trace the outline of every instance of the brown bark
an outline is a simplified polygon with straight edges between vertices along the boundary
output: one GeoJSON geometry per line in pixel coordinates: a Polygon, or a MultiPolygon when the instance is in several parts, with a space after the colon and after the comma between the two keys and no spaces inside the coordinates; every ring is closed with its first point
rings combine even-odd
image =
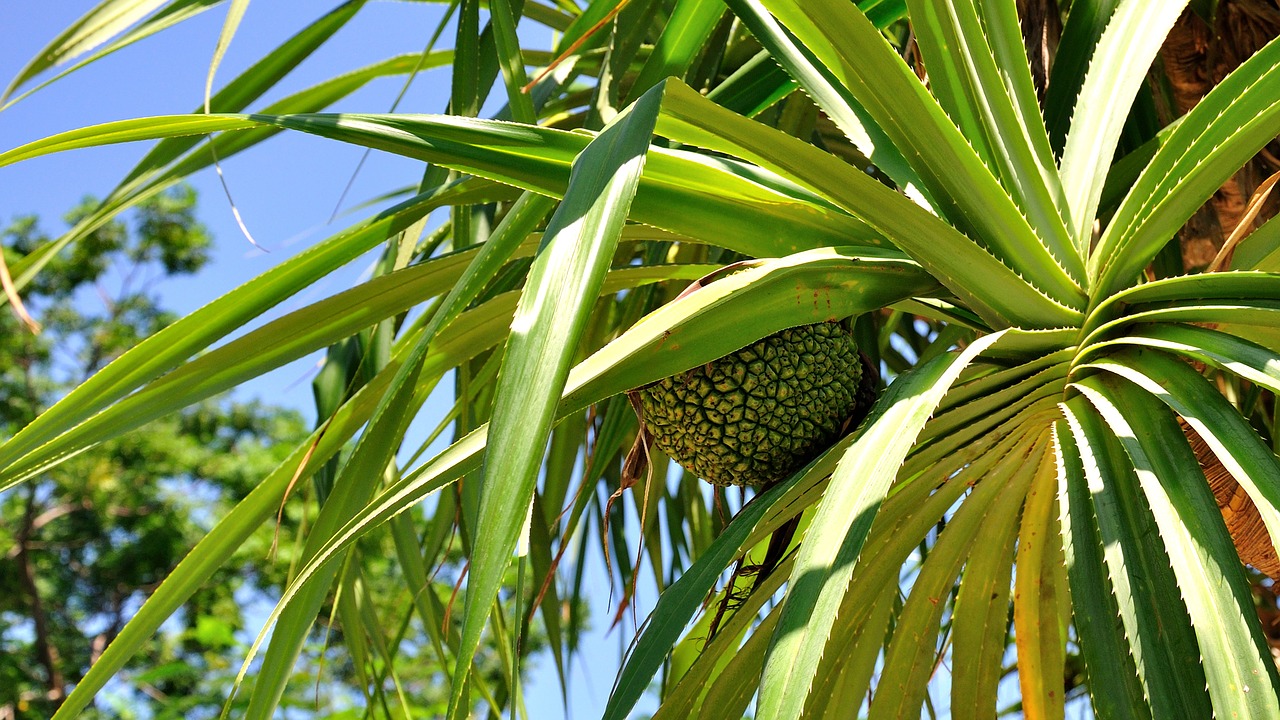
{"type": "Polygon", "coordinates": [[[1241,560],[1274,579],[1280,578],[1280,560],[1272,544],[1266,527],[1253,501],[1229,473],[1210,448],[1207,442],[1183,421],[1182,426],[1212,491],[1241,560]]]}
{"type": "Polygon", "coordinates": [[[1062,31],[1061,13],[1056,0],[1017,0],[1017,10],[1022,23],[1022,32],[1038,102],[1043,103],[1051,66],[1062,31]]]}

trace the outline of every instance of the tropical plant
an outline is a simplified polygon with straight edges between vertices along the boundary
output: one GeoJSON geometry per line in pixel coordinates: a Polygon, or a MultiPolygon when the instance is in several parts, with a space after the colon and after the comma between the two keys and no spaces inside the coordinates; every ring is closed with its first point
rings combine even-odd
{"type": "MultiPolygon", "coordinates": [[[[454,50],[399,57],[296,93],[250,114],[241,112],[362,8],[353,0],[324,16],[207,100],[204,114],[130,119],[56,135],[0,154],[0,164],[101,143],[161,140],[95,211],[58,242],[68,243],[164,186],[286,129],[416,158],[428,166],[412,196],[310,249],[140,343],[0,446],[0,488],[12,487],[65,458],[302,355],[363,332],[343,377],[365,372],[358,390],[321,400],[323,424],[207,535],[152,596],[58,711],[73,716],[244,538],[273,514],[296,481],[315,476],[326,498],[275,613],[245,716],[270,717],[308,632],[358,538],[390,532],[408,583],[424,581],[423,558],[456,528],[469,561],[459,634],[440,634],[435,650],[453,663],[450,717],[522,705],[514,674],[500,694],[471,665],[486,632],[511,648],[508,666],[518,666],[528,626],[543,626],[558,660],[576,647],[562,604],[583,591],[557,564],[591,517],[607,523],[620,584],[633,587],[632,556],[651,564],[660,595],[615,684],[604,717],[624,718],[661,672],[659,717],[760,717],[918,717],[939,664],[949,666],[952,716],[993,717],[1003,687],[1026,717],[1061,717],[1081,660],[1093,711],[1101,717],[1280,717],[1280,685],[1236,548],[1187,436],[1196,435],[1252,502],[1271,539],[1280,537],[1280,474],[1273,420],[1280,381],[1280,236],[1273,220],[1239,243],[1251,217],[1206,272],[1184,275],[1175,236],[1208,198],[1280,132],[1280,42],[1267,42],[1185,113],[1163,118],[1147,72],[1189,2],[1073,0],[1056,47],[1026,42],[1014,0],[792,0],[554,2],[491,0],[484,29],[478,0],[459,0],[454,50]],[[695,479],[660,462],[633,484],[619,466],[637,424],[623,393],[723,356],[784,328],[852,316],[861,348],[878,354],[893,377],[864,424],[792,476],[745,501],[727,523],[695,479]],[[316,113],[371,77],[447,62],[453,64],[450,115],[316,113]],[[322,276],[381,243],[382,274],[210,350],[217,341],[322,276]],[[431,389],[452,370],[456,402],[439,427],[454,426],[455,443],[427,460],[397,461],[402,438],[431,389]],[[773,531],[801,515],[798,546],[759,582],[728,568],[760,561],[773,531]],[[743,257],[760,261],[677,300],[679,285],[743,257]],[[518,19],[557,31],[551,51],[520,49],[518,19]],[[493,121],[475,118],[497,77],[508,103],[493,121]],[[640,519],[633,537],[608,497],[626,489],[640,519]],[[446,206],[449,220],[426,233],[428,213],[446,206]],[[407,511],[437,497],[426,523],[407,511]]],[[[13,87],[138,20],[100,55],[212,4],[106,1],[38,56],[13,87]]],[[[16,288],[32,281],[50,255],[33,252],[10,267],[16,288]]],[[[215,58],[214,69],[248,2],[233,0],[215,58]]],[[[439,607],[423,601],[410,610],[437,628],[439,607]]]]}

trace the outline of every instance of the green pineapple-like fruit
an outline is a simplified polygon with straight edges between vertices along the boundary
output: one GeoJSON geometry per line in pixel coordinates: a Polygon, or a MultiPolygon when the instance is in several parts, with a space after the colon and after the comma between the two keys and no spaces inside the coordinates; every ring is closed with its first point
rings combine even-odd
{"type": "Polygon", "coordinates": [[[645,423],[655,445],[687,469],[715,485],[761,486],[787,477],[833,443],[870,409],[878,373],[862,357],[850,331],[838,322],[823,322],[786,329],[712,362],[636,390],[645,423]]]}

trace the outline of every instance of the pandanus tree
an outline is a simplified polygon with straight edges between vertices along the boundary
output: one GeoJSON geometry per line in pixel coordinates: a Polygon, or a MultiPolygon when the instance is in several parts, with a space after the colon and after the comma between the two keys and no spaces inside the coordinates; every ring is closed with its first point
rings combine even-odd
{"type": "MultiPolygon", "coordinates": [[[[436,634],[434,650],[453,664],[450,716],[520,707],[517,672],[501,688],[470,670],[486,632],[514,650],[532,622],[544,627],[558,662],[575,646],[561,609],[581,592],[558,563],[580,527],[604,520],[624,587],[640,542],[660,592],[611,692],[604,717],[624,718],[659,675],[660,717],[918,717],[940,664],[948,666],[952,716],[991,717],[1012,697],[1025,717],[1062,717],[1068,693],[1082,682],[1098,717],[1280,717],[1280,682],[1253,603],[1245,561],[1264,566],[1280,533],[1280,484],[1274,394],[1280,390],[1280,224],[1254,221],[1262,193],[1208,267],[1185,271],[1177,236],[1203,205],[1280,132],[1280,43],[1265,42],[1195,103],[1169,103],[1156,58],[1187,6],[1209,15],[1215,3],[1074,0],[1066,7],[1006,0],[634,0],[627,2],[458,1],[455,49],[394,58],[243,112],[362,8],[353,0],[322,17],[208,99],[204,113],[124,120],[61,134],[1,153],[0,164],[105,143],[160,140],[95,211],[62,239],[8,268],[19,291],[61,247],[170,184],[287,129],[417,159],[427,168],[410,197],[323,241],[139,344],[0,446],[0,487],[8,488],[81,451],[317,349],[333,347],[318,386],[320,426],[180,563],[70,695],[59,714],[72,717],[239,542],[273,515],[296,482],[315,482],[324,498],[255,669],[245,716],[271,716],[307,632],[366,534],[392,533],[405,582],[421,584],[445,537],[458,533],[469,562],[457,632],[436,634]],[[651,455],[649,473],[623,474],[622,458],[639,428],[625,393],[714,361],[788,328],[849,319],[859,345],[888,380],[862,425],[722,518],[696,478],[651,455]],[[371,78],[452,62],[449,115],[318,113],[371,78]],[[221,339],[344,263],[382,245],[376,277],[219,345],[221,339]],[[403,437],[432,389],[453,372],[455,442],[432,458],[396,461],[403,437]],[[766,575],[730,571],[761,562],[773,532],[798,519],[799,530],[766,575]],[[555,29],[553,49],[521,49],[518,20],[555,29]],[[677,299],[688,281],[745,258],[746,266],[677,299]],[[496,120],[475,117],[491,85],[507,100],[496,120]],[[616,512],[630,502],[642,521],[629,529],[616,512]],[[427,215],[447,206],[449,219],[428,233],[427,215]]],[[[106,1],[50,46],[15,81],[12,90],[136,20],[99,55],[206,8],[208,3],[106,1]]],[[[445,599],[426,593],[409,610],[437,629],[445,599]]],[[[247,2],[234,1],[219,47],[232,35],[247,2]]]]}

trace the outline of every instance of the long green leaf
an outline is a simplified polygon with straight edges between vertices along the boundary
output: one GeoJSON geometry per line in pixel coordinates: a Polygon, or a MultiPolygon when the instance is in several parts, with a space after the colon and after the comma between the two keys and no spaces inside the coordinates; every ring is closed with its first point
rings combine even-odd
{"type": "MultiPolygon", "coordinates": [[[[909,717],[919,714],[933,668],[939,623],[947,604],[946,599],[968,555],[982,552],[974,548],[978,536],[989,528],[1006,530],[1015,522],[1034,473],[1041,465],[1047,452],[1047,434],[1044,427],[1040,434],[1030,434],[1029,441],[1004,458],[975,488],[949,521],[925,560],[896,624],[893,639],[886,652],[885,663],[868,712],[874,717],[909,717]]],[[[1005,555],[1000,543],[992,543],[1005,555]]]]}
{"type": "Polygon", "coordinates": [[[1094,711],[1104,720],[1148,720],[1152,717],[1123,626],[1117,601],[1103,558],[1104,550],[1085,471],[1082,454],[1070,425],[1064,418],[1056,423],[1054,431],[1055,449],[1059,464],[1058,495],[1068,580],[1071,591],[1075,629],[1079,638],[1081,655],[1089,680],[1089,690],[1094,711]]]}
{"type": "Polygon", "coordinates": [[[1089,69],[1077,98],[1061,161],[1062,183],[1077,249],[1081,257],[1088,255],[1096,211],[1109,168],[1131,105],[1166,37],[1186,5],[1186,0],[1122,0],[1095,48],[1089,69]]]}
{"type": "Polygon", "coordinates": [[[1128,645],[1154,717],[1203,717],[1212,715],[1195,637],[1164,548],[1155,540],[1159,537],[1150,513],[1140,499],[1134,472],[1122,447],[1108,431],[1104,421],[1083,398],[1078,397],[1066,404],[1065,414],[1081,454],[1089,494],[1076,501],[1089,506],[1097,520],[1104,561],[1128,645]]]}
{"type": "Polygon", "coordinates": [[[704,49],[708,37],[724,12],[724,7],[719,3],[702,0],[678,0],[652,51],[637,75],[629,95],[634,98],[668,77],[683,77],[695,59],[704,49]]]}
{"type": "Polygon", "coordinates": [[[1068,11],[1045,91],[1043,115],[1055,154],[1060,154],[1070,124],[1073,107],[1085,79],[1091,57],[1104,30],[1119,0],[1073,0],[1068,11]]]}
{"type": "Polygon", "coordinates": [[[1165,309],[1173,310],[1204,306],[1233,304],[1265,306],[1280,295],[1280,274],[1243,271],[1199,274],[1162,279],[1120,291],[1098,305],[1087,318],[1081,333],[1083,347],[1098,337],[1116,328],[1133,323],[1136,316],[1142,313],[1165,309]]]}
{"type": "MultiPolygon", "coordinates": [[[[269,126],[214,136],[209,147],[196,147],[162,171],[163,164],[178,156],[177,150],[192,147],[202,136],[189,136],[162,141],[129,172],[129,181],[119,184],[94,211],[53,242],[20,259],[11,269],[15,285],[21,290],[55,256],[68,245],[82,239],[126,209],[167,188],[179,180],[213,164],[214,156],[225,160],[281,132],[281,128],[269,126]]],[[[377,78],[388,75],[409,73],[416,68],[431,68],[449,64],[453,57],[453,50],[434,52],[425,58],[417,53],[400,55],[326,80],[277,101],[263,109],[264,114],[283,114],[314,112],[326,108],[377,78]]],[[[248,76],[247,72],[214,97],[214,102],[223,102],[223,94],[248,76]]],[[[302,42],[309,32],[305,31],[285,45],[302,42]]],[[[282,46],[272,56],[288,54],[282,46]]],[[[326,31],[313,25],[311,30],[326,31]]]]}
{"type": "Polygon", "coordinates": [[[1062,549],[1056,514],[1057,474],[1050,472],[1037,476],[1029,490],[1017,541],[1016,571],[1013,588],[1014,592],[1013,622],[1023,708],[1027,717],[1063,720],[1065,713],[1065,698],[1057,679],[1064,676],[1067,628],[1060,621],[1059,609],[1067,589],[1060,584],[1063,568],[1062,549]]]}
{"type": "MultiPolygon", "coordinates": [[[[591,139],[589,135],[502,122],[437,116],[392,115],[374,116],[310,114],[283,116],[170,116],[117,122],[61,134],[0,154],[0,166],[58,151],[128,141],[251,128],[258,121],[405,155],[559,198],[566,189],[571,161],[591,139]]],[[[633,219],[759,257],[776,257],[807,248],[848,244],[860,240],[875,243],[875,235],[866,225],[818,200],[814,195],[770,173],[743,164],[680,151],[655,149],[647,165],[633,212],[633,219]]]]}
{"type": "Polygon", "coordinates": [[[1121,376],[1159,398],[1182,417],[1206,442],[1223,465],[1253,500],[1273,540],[1280,537],[1280,462],[1243,417],[1204,377],[1185,364],[1158,351],[1130,348],[1110,355],[1087,366],[1100,368],[1121,376]]]}
{"type": "Polygon", "coordinates": [[[913,32],[923,54],[933,93],[984,162],[995,173],[1040,236],[1067,265],[1077,281],[1083,278],[1083,256],[1073,251],[1071,237],[1060,210],[1065,204],[1058,172],[1040,116],[1014,2],[1006,0],[988,0],[980,5],[972,0],[909,0],[913,32]]]}
{"type": "Polygon", "coordinates": [[[549,222],[541,251],[533,266],[514,319],[495,394],[491,449],[486,452],[482,493],[476,534],[486,540],[473,546],[460,642],[450,703],[450,717],[462,718],[471,712],[465,697],[471,655],[475,652],[528,511],[560,395],[592,307],[614,255],[614,249],[637,189],[662,98],[660,92],[647,94],[605,130],[576,159],[565,198],[549,222]]]}
{"type": "MultiPolygon", "coordinates": [[[[466,186],[456,186],[412,199],[319,244],[178,321],[144,341],[95,374],[0,447],[1,482],[9,486],[13,481],[12,465],[113,402],[149,382],[273,306],[422,217],[444,201],[455,199],[466,186]]],[[[75,451],[70,447],[46,447],[41,464],[59,453],[75,451]]]]}
{"type": "Polygon", "coordinates": [[[1210,303],[1144,310],[1104,326],[1090,335],[1082,346],[1092,349],[1103,346],[1104,342],[1124,337],[1120,330],[1127,330],[1129,326],[1138,326],[1155,323],[1195,323],[1215,325],[1222,332],[1238,334],[1265,341],[1277,326],[1280,315],[1280,301],[1246,300],[1237,302],[1221,301],[1210,303]]]}
{"type": "MultiPolygon", "coordinates": [[[[728,276],[676,302],[664,306],[577,367],[570,375],[558,413],[562,419],[606,398],[726,354],[778,329],[834,317],[858,314],[881,306],[932,281],[912,265],[845,258],[825,250],[767,262],[728,276]],[[833,305],[811,303],[815,291],[831,298],[833,305]],[[726,318],[740,317],[751,320],[726,324],[726,318]]],[[[685,619],[653,627],[641,637],[610,702],[609,717],[624,718],[662,664],[667,652],[718,576],[749,536],[752,546],[791,515],[766,515],[773,501],[793,502],[785,492],[792,488],[817,486],[835,467],[838,451],[816,461],[769,497],[751,504],[715,543],[716,552],[702,553],[698,562],[660,597],[662,611],[685,619]],[[771,518],[767,527],[759,524],[763,517],[771,518]]],[[[432,491],[479,467],[488,432],[487,426],[473,432],[383,492],[355,516],[300,571],[282,599],[288,601],[299,586],[358,537],[414,505],[432,491]]]]}
{"type": "Polygon", "coordinates": [[[1130,457],[1173,566],[1196,633],[1215,716],[1268,719],[1280,716],[1280,695],[1275,666],[1262,636],[1245,579],[1212,493],[1201,479],[1199,464],[1169,411],[1158,401],[1124,380],[1105,374],[1087,378],[1076,385],[1097,408],[1130,457]]]}
{"type": "MultiPolygon", "coordinates": [[[[1100,344],[1089,350],[1103,350],[1110,346],[1123,344],[1153,347],[1177,353],[1202,362],[1213,364],[1274,392],[1280,393],[1280,355],[1260,345],[1224,332],[1189,325],[1171,324],[1151,326],[1109,342],[1100,344]]],[[[1082,354],[1082,359],[1090,356],[1082,354]]]]}
{"type": "Polygon", "coordinates": [[[536,117],[532,100],[523,89],[528,83],[516,29],[518,19],[510,0],[490,0],[491,21],[503,79],[507,89],[508,105],[512,119],[522,123],[536,124],[536,117]]]}
{"type": "MultiPolygon", "coordinates": [[[[49,85],[92,63],[143,39],[182,22],[210,9],[225,0],[171,0],[160,10],[98,50],[67,67],[55,75],[15,97],[10,95],[47,67],[30,72],[42,59],[59,58],[54,64],[65,62],[91,49],[68,37],[69,29],[34,58],[12,82],[0,98],[0,112],[49,85]],[[70,43],[59,48],[55,46],[64,38],[70,39],[70,43]]],[[[112,18],[108,22],[114,26],[118,19],[112,18]]],[[[77,21],[77,26],[84,22],[87,17],[77,21]]],[[[97,13],[97,8],[89,14],[97,13]]]]}
{"type": "MultiPolygon", "coordinates": [[[[954,607],[951,631],[953,659],[951,710],[957,720],[994,718],[997,708],[997,695],[1006,643],[1015,542],[1018,538],[1021,513],[1016,511],[1002,513],[996,505],[989,521],[982,530],[984,542],[971,551],[965,565],[954,607]]],[[[1031,482],[1024,491],[1024,498],[1014,497],[1008,502],[1021,504],[1032,486],[1043,489],[1046,478],[1054,478],[1054,462],[1047,452],[1048,438],[1041,435],[1039,463],[1022,468],[1022,475],[1031,477],[1031,482]]]]}
{"type": "Polygon", "coordinates": [[[69,150],[119,143],[162,138],[206,134],[213,132],[250,129],[261,124],[250,117],[206,115],[170,115],[119,121],[73,130],[30,143],[0,154],[0,167],[36,157],[69,150]]]}
{"type": "MultiPolygon", "coordinates": [[[[393,459],[404,433],[416,414],[415,389],[426,360],[428,349],[441,329],[448,326],[470,304],[548,212],[553,202],[546,198],[527,195],[517,201],[489,241],[482,246],[420,334],[371,417],[369,427],[338,474],[334,487],[309,533],[302,557],[303,561],[311,559],[327,540],[370,500],[377,486],[369,479],[379,477],[393,459]]],[[[267,718],[272,715],[284,691],[296,657],[322,604],[338,564],[332,564],[302,589],[281,615],[273,633],[271,644],[258,671],[246,718],[267,718]]],[[[465,666],[470,666],[471,657],[465,654],[465,666]]]]}
{"type": "MultiPolygon", "coordinates": [[[[820,202],[816,196],[768,172],[739,163],[681,151],[655,148],[650,154],[632,212],[632,219],[759,257],[778,256],[803,249],[862,241],[875,244],[874,233],[859,221],[820,202]]],[[[543,194],[561,196],[567,186],[570,163],[591,140],[590,135],[491,121],[425,116],[310,115],[261,119],[299,130],[436,163],[543,194]]]]}
{"type": "Polygon", "coordinates": [[[769,54],[824,111],[856,147],[914,200],[926,206],[930,203],[923,194],[928,192],[901,153],[849,91],[814,54],[805,49],[769,12],[759,0],[727,0],[727,4],[769,54]]]}
{"type": "Polygon", "coordinates": [[[164,0],[103,0],[54,39],[23,67],[0,96],[0,103],[8,98],[18,87],[45,70],[87,52],[145,17],[157,8],[164,4],[164,0]]]}
{"type": "Polygon", "coordinates": [[[581,408],[623,390],[638,387],[733,352],[768,334],[799,325],[854,316],[894,302],[896,298],[927,293],[936,289],[933,279],[910,261],[861,256],[858,248],[829,248],[768,261],[720,279],[691,294],[656,309],[612,343],[576,367],[563,402],[567,408],[581,408]]]}
{"type": "Polygon", "coordinates": [[[980,353],[1002,337],[999,333],[983,337],[958,354],[944,355],[895,379],[850,449],[844,453],[802,546],[785,599],[783,613],[771,645],[760,693],[758,714],[773,718],[800,718],[819,661],[827,645],[835,614],[844,597],[875,514],[917,435],[959,373],[980,353]]]}
{"type": "Polygon", "coordinates": [[[206,114],[211,112],[210,102],[215,75],[248,7],[250,0],[231,0],[226,17],[218,38],[206,77],[204,92],[204,110],[206,114]]]}

